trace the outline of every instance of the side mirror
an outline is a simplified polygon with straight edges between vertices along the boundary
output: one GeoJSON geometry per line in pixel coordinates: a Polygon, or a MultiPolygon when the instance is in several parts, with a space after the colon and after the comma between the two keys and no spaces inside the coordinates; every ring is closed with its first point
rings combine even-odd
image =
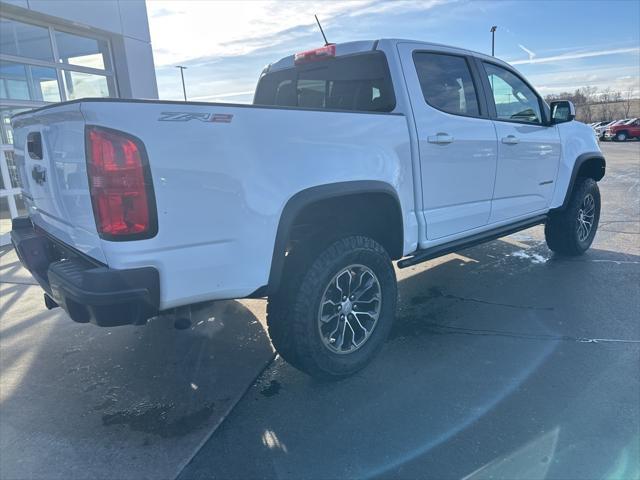
{"type": "Polygon", "coordinates": [[[555,101],[550,103],[551,117],[551,124],[557,124],[562,123],[569,122],[575,119],[576,113],[574,104],[570,101],[555,101]]]}

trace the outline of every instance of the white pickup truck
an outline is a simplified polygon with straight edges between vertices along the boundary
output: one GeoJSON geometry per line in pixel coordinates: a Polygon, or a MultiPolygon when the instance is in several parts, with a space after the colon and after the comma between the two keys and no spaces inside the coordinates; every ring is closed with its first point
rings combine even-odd
{"type": "Polygon", "coordinates": [[[431,43],[389,39],[329,45],[281,59],[265,68],[259,79],[253,105],[113,99],[86,99],[53,105],[14,116],[15,150],[30,215],[13,220],[12,239],[20,259],[44,288],[47,308],[62,306],[73,320],[105,326],[139,324],[198,302],[247,297],[268,297],[268,326],[273,343],[283,358],[313,376],[336,378],[352,374],[370,361],[390,331],[396,306],[396,280],[392,260],[401,268],[543,223],[549,248],[559,254],[578,255],[591,246],[601,213],[597,181],[605,175],[605,161],[590,127],[574,121],[575,111],[569,101],[547,105],[526,80],[507,63],[479,53],[431,43]]]}

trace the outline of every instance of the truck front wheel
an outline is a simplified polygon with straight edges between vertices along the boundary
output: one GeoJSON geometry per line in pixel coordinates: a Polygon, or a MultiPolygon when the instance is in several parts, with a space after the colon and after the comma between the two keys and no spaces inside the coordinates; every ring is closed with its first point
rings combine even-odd
{"type": "Polygon", "coordinates": [[[554,252],[565,255],[574,256],[583,254],[591,245],[595,236],[599,221],[600,213],[600,194],[597,182],[591,178],[579,177],[573,190],[567,208],[562,211],[552,213],[547,220],[545,227],[545,236],[548,247],[554,252]]]}
{"type": "Polygon", "coordinates": [[[286,273],[284,284],[278,293],[269,297],[267,316],[269,331],[273,344],[282,357],[294,366],[312,376],[327,379],[337,379],[353,374],[368,364],[382,346],[390,331],[395,315],[397,287],[395,274],[391,260],[384,248],[373,239],[363,236],[350,236],[336,241],[314,258],[307,261],[297,261],[286,273]]]}

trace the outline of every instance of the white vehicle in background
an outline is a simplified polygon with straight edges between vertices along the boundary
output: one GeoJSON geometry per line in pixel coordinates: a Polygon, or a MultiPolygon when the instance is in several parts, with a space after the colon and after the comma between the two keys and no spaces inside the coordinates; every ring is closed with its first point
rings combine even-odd
{"type": "Polygon", "coordinates": [[[13,220],[12,240],[21,260],[44,289],[47,307],[62,306],[73,320],[107,326],[144,323],[153,315],[177,315],[196,302],[247,297],[268,297],[268,326],[273,343],[284,359],[311,375],[333,379],[349,375],[364,367],[380,349],[391,328],[396,308],[396,278],[392,260],[403,268],[543,223],[548,246],[558,254],[579,255],[591,246],[599,222],[600,198],[597,182],[605,175],[605,161],[590,127],[576,121],[571,102],[554,102],[549,106],[515,68],[493,57],[453,47],[405,40],[377,40],[330,45],[284,58],[264,68],[256,89],[254,105],[85,98],[14,115],[15,150],[30,215],[13,220]]]}
{"type": "Polygon", "coordinates": [[[600,140],[611,140],[610,136],[607,136],[607,132],[613,127],[627,124],[628,122],[632,122],[636,119],[630,118],[626,118],[624,119],[616,120],[608,123],[605,125],[597,128],[596,131],[600,140]]]}
{"type": "Polygon", "coordinates": [[[612,125],[615,124],[621,120],[613,120],[615,121],[606,122],[602,122],[599,126],[595,127],[594,128],[596,135],[597,136],[599,140],[604,140],[604,135],[607,127],[612,125]]]}

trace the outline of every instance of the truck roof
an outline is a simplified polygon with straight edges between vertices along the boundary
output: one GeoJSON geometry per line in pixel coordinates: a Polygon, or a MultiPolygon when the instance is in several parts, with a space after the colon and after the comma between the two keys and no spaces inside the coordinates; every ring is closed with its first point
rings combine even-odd
{"type": "MultiPolygon", "coordinates": [[[[437,43],[407,39],[393,38],[383,38],[376,40],[363,40],[339,43],[335,44],[336,52],[336,56],[343,56],[373,50],[377,50],[380,43],[388,44],[394,46],[400,43],[422,44],[425,48],[435,50],[474,56],[486,60],[510,66],[507,62],[491,56],[475,51],[463,48],[437,43]]],[[[294,61],[295,55],[291,54],[281,59],[266,66],[262,73],[294,67],[294,61]]]]}

